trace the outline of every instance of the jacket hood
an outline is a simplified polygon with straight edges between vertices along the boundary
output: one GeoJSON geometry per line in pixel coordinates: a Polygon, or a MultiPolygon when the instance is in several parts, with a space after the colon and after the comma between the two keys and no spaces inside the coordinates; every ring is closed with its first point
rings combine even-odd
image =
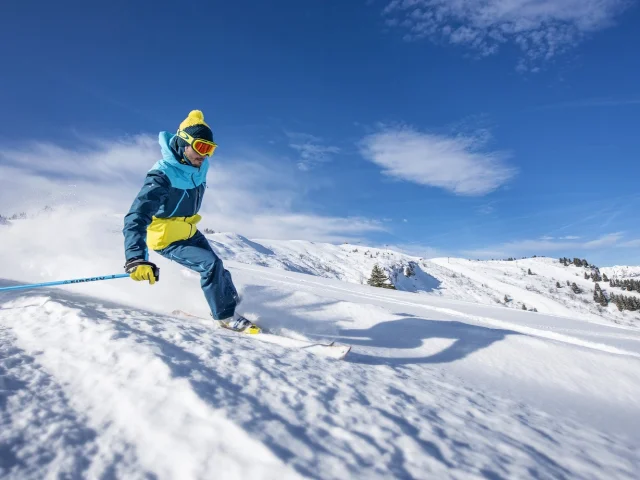
{"type": "Polygon", "coordinates": [[[170,146],[170,143],[175,134],[164,131],[159,133],[159,143],[161,148],[162,158],[162,162],[170,164],[172,167],[176,167],[188,174],[192,174],[198,170],[207,171],[209,166],[209,159],[205,158],[202,165],[199,169],[191,165],[181,163],[175,156],[173,151],[170,146]]]}
{"type": "Polygon", "coordinates": [[[175,135],[169,132],[160,132],[159,137],[159,141],[163,158],[154,165],[150,170],[158,170],[165,173],[169,179],[173,187],[183,189],[189,189],[200,185],[206,182],[206,178],[210,163],[208,158],[205,158],[200,168],[185,164],[180,163],[176,158],[170,146],[170,141],[175,135]]]}

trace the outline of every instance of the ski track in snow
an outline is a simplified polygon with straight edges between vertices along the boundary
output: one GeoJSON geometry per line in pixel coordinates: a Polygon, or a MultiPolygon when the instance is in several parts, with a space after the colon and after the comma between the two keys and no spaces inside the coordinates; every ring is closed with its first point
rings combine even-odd
{"type": "MultiPolygon", "coordinates": [[[[366,287],[231,263],[234,276],[245,290],[247,307],[268,326],[311,338],[330,338],[355,345],[347,362],[336,361],[234,335],[222,335],[204,322],[155,313],[104,300],[54,289],[0,297],[1,407],[0,472],[8,478],[40,478],[50,475],[129,478],[505,478],[639,478],[638,437],[603,430],[586,418],[582,421],[534,407],[518,388],[516,376],[540,377],[542,386],[561,399],[560,388],[573,389],[600,408],[607,403],[602,391],[616,392],[612,406],[638,401],[638,352],[615,347],[626,330],[575,322],[587,331],[602,332],[601,343],[518,324],[517,319],[560,321],[556,318],[519,312],[508,322],[496,313],[515,314],[511,310],[426,299],[432,305],[408,301],[412,294],[375,291],[366,287]],[[535,362],[537,350],[562,364],[535,362]],[[618,385],[603,377],[609,370],[620,376],[618,385]],[[527,365],[518,364],[519,352],[527,365]]],[[[575,332],[573,323],[567,320],[557,326],[575,332]]],[[[98,291],[86,284],[77,290],[98,291]]],[[[639,339],[629,330],[631,342],[639,339]]]]}
{"type": "MultiPolygon", "coordinates": [[[[509,328],[524,333],[572,344],[600,350],[606,352],[632,356],[640,359],[640,353],[628,351],[602,343],[583,340],[575,336],[565,335],[557,332],[562,331],[571,332],[575,334],[589,336],[602,336],[592,332],[568,329],[560,329],[554,328],[554,331],[549,331],[551,327],[543,326],[531,326],[521,325],[511,321],[503,321],[490,317],[471,314],[449,308],[438,307],[423,303],[419,303],[391,298],[385,298],[383,294],[374,293],[356,292],[346,287],[328,285],[319,281],[298,279],[294,281],[292,277],[285,274],[274,273],[270,276],[282,277],[277,282],[292,286],[307,284],[346,293],[349,297],[358,297],[366,299],[378,300],[384,297],[384,302],[404,305],[447,314],[473,322],[503,328],[509,328]]],[[[640,336],[617,335],[608,333],[603,335],[610,338],[622,338],[640,341],[640,336]]],[[[249,267],[236,265],[236,268],[247,271],[260,272],[249,267]]]]}

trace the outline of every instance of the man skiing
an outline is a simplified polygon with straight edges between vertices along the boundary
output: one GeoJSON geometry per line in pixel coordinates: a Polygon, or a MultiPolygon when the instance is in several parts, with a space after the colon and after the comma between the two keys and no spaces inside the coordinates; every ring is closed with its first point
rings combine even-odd
{"type": "Polygon", "coordinates": [[[136,281],[148,280],[151,285],[159,280],[159,271],[155,264],[149,261],[147,247],[163,256],[199,273],[201,277],[201,286],[213,318],[221,322],[224,327],[248,333],[258,333],[260,329],[235,311],[240,299],[229,272],[224,268],[222,260],[215,254],[206,238],[195,226],[202,218],[198,214],[206,187],[206,177],[209,165],[208,157],[212,155],[217,147],[210,127],[205,123],[203,113],[194,109],[180,125],[175,135],[168,132],[160,132],[159,141],[163,157],[148,171],[143,185],[124,220],[125,254],[126,258],[125,271],[136,281]]]}

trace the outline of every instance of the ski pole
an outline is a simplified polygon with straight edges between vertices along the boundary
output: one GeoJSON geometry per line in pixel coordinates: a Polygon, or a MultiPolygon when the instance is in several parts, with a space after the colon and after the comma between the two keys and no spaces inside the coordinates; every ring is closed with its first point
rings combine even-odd
{"type": "Polygon", "coordinates": [[[42,283],[30,284],[7,287],[0,287],[0,292],[5,291],[28,289],[51,286],[70,284],[89,282],[129,277],[130,275],[126,273],[122,274],[116,274],[103,276],[74,279],[50,282],[42,283]]]}

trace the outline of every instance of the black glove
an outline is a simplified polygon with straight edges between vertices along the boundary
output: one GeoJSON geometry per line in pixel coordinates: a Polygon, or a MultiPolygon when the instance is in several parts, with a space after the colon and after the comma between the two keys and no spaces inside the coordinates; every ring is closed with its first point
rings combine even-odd
{"type": "Polygon", "coordinates": [[[126,262],[124,268],[126,273],[130,274],[131,278],[136,281],[147,280],[152,284],[159,280],[159,274],[160,276],[159,268],[153,263],[140,258],[132,258],[126,262]]]}

